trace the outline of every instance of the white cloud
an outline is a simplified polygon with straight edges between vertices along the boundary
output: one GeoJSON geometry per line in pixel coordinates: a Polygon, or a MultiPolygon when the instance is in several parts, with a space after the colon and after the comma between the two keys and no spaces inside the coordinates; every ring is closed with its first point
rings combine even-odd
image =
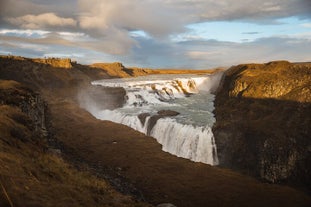
{"type": "Polygon", "coordinates": [[[43,13],[45,14],[33,15],[27,15],[19,17],[11,17],[7,18],[7,21],[12,24],[20,27],[26,29],[41,29],[51,27],[75,27],[77,23],[74,19],[70,18],[64,18],[60,17],[53,13],[43,13]]]}
{"type": "Polygon", "coordinates": [[[183,28],[184,21],[180,13],[174,9],[170,8],[163,4],[163,0],[158,1],[124,0],[120,1],[110,0],[79,0],[79,6],[81,14],[79,17],[80,26],[84,29],[94,29],[100,32],[104,32],[113,27],[117,29],[134,30],[141,30],[153,36],[159,37],[168,35],[175,32],[180,32],[183,28]]]}
{"type": "Polygon", "coordinates": [[[307,41],[305,40],[311,41],[311,30],[310,32],[296,33],[298,34],[289,35],[289,37],[296,39],[297,42],[297,40],[302,41],[307,41]]]}
{"type": "Polygon", "coordinates": [[[124,54],[129,53],[132,47],[137,45],[137,41],[135,41],[135,35],[133,35],[132,31],[139,31],[147,37],[159,39],[167,38],[169,35],[183,31],[184,25],[185,23],[178,12],[173,9],[168,7],[158,1],[125,0],[120,1],[110,0],[78,0],[79,4],[80,14],[78,18],[81,29],[95,38],[103,42],[106,48],[110,48],[110,54],[124,54]]]}
{"type": "Polygon", "coordinates": [[[188,54],[186,54],[190,59],[195,60],[204,60],[213,56],[220,56],[225,54],[225,52],[223,51],[219,51],[215,50],[217,51],[190,51],[186,53],[188,54]]]}
{"type": "Polygon", "coordinates": [[[25,37],[43,37],[51,32],[48,31],[40,30],[29,30],[31,29],[26,30],[10,29],[1,29],[0,31],[0,35],[16,36],[25,37]]]}
{"type": "Polygon", "coordinates": [[[310,28],[311,28],[311,23],[305,23],[300,25],[303,27],[310,28]]]}

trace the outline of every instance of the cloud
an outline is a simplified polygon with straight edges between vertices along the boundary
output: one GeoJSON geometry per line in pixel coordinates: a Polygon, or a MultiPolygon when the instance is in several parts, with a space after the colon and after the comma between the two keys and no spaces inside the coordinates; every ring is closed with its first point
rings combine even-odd
{"type": "Polygon", "coordinates": [[[81,14],[79,17],[80,27],[86,29],[93,29],[104,32],[112,27],[117,29],[134,30],[141,30],[153,36],[158,37],[169,35],[175,32],[179,32],[183,30],[183,19],[178,12],[173,9],[168,7],[161,1],[121,0],[123,1],[107,0],[79,0],[79,6],[81,14]]]}
{"type": "Polygon", "coordinates": [[[162,42],[154,40],[136,39],[139,43],[140,47],[135,47],[133,52],[123,57],[120,57],[120,61],[124,62],[127,65],[137,65],[142,67],[165,68],[183,68],[206,69],[221,66],[229,66],[237,64],[257,62],[258,63],[268,62],[274,60],[287,60],[295,62],[311,61],[308,51],[311,46],[311,41],[307,39],[302,39],[291,37],[270,37],[268,38],[263,38],[248,42],[237,43],[212,40],[195,40],[180,42],[176,42],[173,44],[167,44],[167,42],[162,42]]]}
{"type": "Polygon", "coordinates": [[[268,38],[261,38],[256,40],[256,41],[239,43],[211,41],[200,42],[196,42],[186,43],[190,46],[183,45],[184,49],[188,48],[188,52],[185,54],[189,62],[197,61],[197,67],[201,67],[205,65],[217,66],[218,65],[229,66],[233,64],[259,62],[259,63],[272,61],[273,60],[305,61],[310,61],[310,58],[306,52],[308,47],[311,47],[311,39],[299,39],[291,37],[270,37],[268,38]]]}
{"type": "MultiPolygon", "coordinates": [[[[281,0],[263,0],[259,1],[255,0],[220,0],[216,1],[210,0],[195,0],[191,2],[191,7],[197,8],[195,12],[200,16],[201,21],[208,21],[212,20],[216,21],[223,20],[231,20],[229,21],[238,20],[242,20],[248,22],[269,23],[273,23],[275,19],[292,16],[298,16],[306,18],[311,18],[310,9],[311,11],[311,5],[309,0],[289,0],[285,1],[281,0]]],[[[186,0],[184,1],[184,7],[189,6],[186,0]]]]}
{"type": "Polygon", "coordinates": [[[260,34],[260,32],[242,32],[242,34],[253,35],[260,34]]]}
{"type": "Polygon", "coordinates": [[[14,42],[20,42],[29,44],[40,45],[50,45],[61,46],[74,47],[97,51],[117,55],[123,54],[125,50],[130,50],[135,41],[136,40],[128,39],[132,42],[125,42],[125,38],[122,37],[123,34],[114,33],[114,39],[121,39],[118,41],[110,41],[111,38],[105,39],[98,39],[90,37],[83,33],[61,32],[53,32],[35,31],[27,30],[15,32],[15,30],[0,30],[1,40],[13,43],[14,42]]]}
{"type": "Polygon", "coordinates": [[[290,37],[277,37],[263,38],[250,42],[236,43],[211,40],[196,40],[171,43],[166,40],[162,41],[138,37],[133,40],[138,43],[127,54],[116,56],[109,55],[106,51],[115,46],[103,44],[99,41],[80,34],[68,34],[50,33],[41,38],[31,38],[1,35],[0,43],[1,47],[0,53],[6,54],[11,53],[24,56],[39,56],[43,57],[47,55],[56,54],[62,57],[70,57],[76,59],[82,63],[113,61],[120,61],[129,66],[134,66],[160,68],[185,68],[204,69],[221,66],[230,66],[234,64],[257,62],[268,62],[274,60],[305,61],[310,61],[310,57],[308,52],[311,45],[311,39],[306,39],[290,37]],[[70,39],[74,36],[74,40],[70,39]]]}
{"type": "Polygon", "coordinates": [[[22,16],[30,14],[37,15],[44,13],[51,13],[49,12],[55,13],[61,16],[72,17],[76,12],[75,7],[76,9],[76,0],[65,0],[67,1],[59,0],[54,0],[52,1],[44,0],[0,0],[0,16],[3,17],[15,17],[22,16]]]}
{"type": "Polygon", "coordinates": [[[49,31],[37,30],[29,30],[11,29],[3,29],[1,30],[0,31],[0,35],[9,36],[23,37],[34,38],[44,37],[45,35],[50,33],[49,31]]]}
{"type": "Polygon", "coordinates": [[[305,24],[301,24],[301,26],[307,28],[311,28],[311,23],[303,23],[305,24]]]}
{"type": "Polygon", "coordinates": [[[77,23],[74,19],[70,18],[63,18],[58,16],[53,13],[43,13],[45,14],[33,15],[27,15],[19,17],[11,18],[7,18],[7,21],[12,24],[20,27],[26,29],[42,29],[52,27],[75,27],[77,23]]]}
{"type": "Polygon", "coordinates": [[[195,60],[204,60],[208,57],[215,56],[220,56],[224,54],[224,52],[217,50],[219,51],[215,50],[217,51],[190,51],[186,53],[188,54],[186,54],[190,59],[195,60]]]}
{"type": "Polygon", "coordinates": [[[135,31],[143,31],[146,35],[156,39],[163,39],[167,38],[171,35],[184,31],[185,22],[178,12],[172,8],[167,7],[166,4],[161,4],[162,0],[158,1],[125,0],[120,1],[110,0],[78,0],[79,15],[78,18],[80,28],[86,33],[99,40],[109,48],[111,54],[128,54],[133,47],[137,46],[138,43],[130,32],[135,31]]]}
{"type": "MultiPolygon", "coordinates": [[[[228,65],[248,61],[263,61],[281,58],[293,60],[306,60],[307,48],[310,44],[307,32],[299,34],[294,37],[273,37],[255,40],[246,35],[256,36],[258,30],[254,29],[244,33],[246,38],[252,40],[239,43],[222,42],[203,38],[200,34],[192,33],[185,29],[187,25],[200,22],[223,21],[249,22],[260,24],[280,24],[279,19],[286,17],[296,17],[302,19],[311,19],[311,0],[305,0],[217,0],[127,0],[56,0],[52,1],[44,0],[0,0],[0,29],[7,29],[1,33],[0,44],[5,45],[5,51],[11,51],[18,52],[18,44],[24,44],[21,53],[30,54],[43,54],[43,51],[35,50],[36,47],[49,50],[48,54],[63,54],[67,52],[72,54],[76,51],[83,52],[85,58],[82,63],[91,58],[98,59],[102,57],[112,57],[133,65],[160,67],[183,67],[204,68],[219,65],[228,65]],[[97,58],[90,57],[91,53],[97,58]],[[32,48],[35,52],[31,53],[32,48]]],[[[303,27],[310,28],[309,23],[304,22],[303,27]]]]}

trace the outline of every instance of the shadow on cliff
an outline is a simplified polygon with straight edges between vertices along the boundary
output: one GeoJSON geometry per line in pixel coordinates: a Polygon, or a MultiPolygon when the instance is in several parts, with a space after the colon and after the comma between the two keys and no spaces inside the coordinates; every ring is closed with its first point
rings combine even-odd
{"type": "Polygon", "coordinates": [[[244,172],[244,173],[258,177],[268,182],[288,184],[305,188],[309,191],[311,190],[311,141],[310,137],[311,133],[311,103],[305,103],[275,99],[257,99],[241,97],[237,97],[219,96],[215,102],[216,109],[215,113],[217,121],[213,129],[217,146],[220,165],[226,167],[244,172]]]}

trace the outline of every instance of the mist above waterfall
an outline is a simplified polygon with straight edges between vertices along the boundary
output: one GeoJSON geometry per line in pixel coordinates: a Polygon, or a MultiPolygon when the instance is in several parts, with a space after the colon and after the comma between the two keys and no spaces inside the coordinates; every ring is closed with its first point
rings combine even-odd
{"type": "Polygon", "coordinates": [[[85,108],[97,118],[104,120],[108,120],[126,125],[145,134],[152,136],[161,144],[163,150],[180,157],[186,158],[196,162],[200,162],[213,165],[218,165],[217,151],[213,134],[211,128],[216,120],[213,115],[214,105],[213,106],[214,96],[212,93],[216,90],[222,75],[220,72],[212,75],[154,75],[134,78],[112,79],[105,79],[92,82],[92,84],[96,89],[82,91],[79,95],[79,100],[82,107],[85,108]],[[117,89],[124,92],[121,96],[115,92],[110,92],[117,89]],[[117,100],[120,103],[116,104],[117,100]]]}

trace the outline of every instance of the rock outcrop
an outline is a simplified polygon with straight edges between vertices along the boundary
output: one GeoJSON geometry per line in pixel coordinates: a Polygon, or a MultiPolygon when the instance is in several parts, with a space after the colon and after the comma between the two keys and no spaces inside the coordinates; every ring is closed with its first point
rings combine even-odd
{"type": "Polygon", "coordinates": [[[32,61],[38,63],[47,64],[53,67],[58,68],[64,68],[68,69],[72,68],[72,62],[70,58],[35,58],[37,59],[32,59],[32,61]]]}
{"type": "MultiPolygon", "coordinates": [[[[22,122],[27,122],[32,123],[32,132],[39,138],[47,138],[46,112],[47,106],[38,93],[34,93],[33,91],[19,83],[15,81],[10,80],[0,80],[0,105],[9,105],[17,107],[21,109],[21,111],[27,115],[27,118],[24,117],[22,122]]],[[[17,136],[18,131],[15,131],[17,136]]],[[[20,138],[23,139],[22,135],[20,138]]]]}
{"type": "Polygon", "coordinates": [[[266,63],[264,64],[256,64],[240,65],[232,67],[224,74],[220,87],[216,96],[215,106],[216,108],[215,112],[217,121],[213,129],[218,150],[220,165],[239,170],[249,174],[254,175],[273,183],[288,183],[302,185],[308,188],[311,188],[311,141],[310,137],[311,133],[311,89],[311,63],[291,63],[284,61],[266,63]]]}
{"type": "Polygon", "coordinates": [[[96,63],[91,65],[91,67],[95,68],[99,68],[103,70],[112,77],[123,77],[123,78],[127,77],[131,77],[133,74],[132,70],[125,68],[122,63],[116,62],[114,63],[96,63]]]}
{"type": "Polygon", "coordinates": [[[15,60],[26,61],[24,60],[32,61],[32,62],[44,64],[49,65],[56,68],[64,68],[69,69],[73,67],[72,64],[73,63],[75,63],[75,61],[73,61],[69,58],[52,58],[54,57],[48,58],[27,58],[19,56],[5,56],[1,55],[0,58],[4,59],[15,60]]]}
{"type": "Polygon", "coordinates": [[[180,113],[175,111],[169,110],[161,110],[157,112],[157,114],[152,115],[149,113],[142,113],[138,115],[138,117],[142,125],[148,124],[147,129],[147,135],[150,135],[150,133],[153,128],[156,124],[159,119],[169,117],[176,116],[180,114],[180,113]],[[146,123],[147,117],[150,117],[148,121],[148,123],[146,123]]]}

